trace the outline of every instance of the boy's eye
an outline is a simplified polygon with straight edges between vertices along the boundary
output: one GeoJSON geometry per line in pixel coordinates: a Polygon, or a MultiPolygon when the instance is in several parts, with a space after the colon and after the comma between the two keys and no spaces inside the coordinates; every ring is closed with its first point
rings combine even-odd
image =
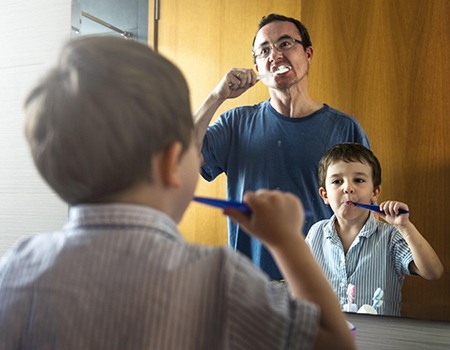
{"type": "Polygon", "coordinates": [[[342,180],[338,179],[335,179],[330,182],[333,184],[334,184],[338,185],[342,183],[342,180]]]}
{"type": "Polygon", "coordinates": [[[355,182],[360,183],[364,183],[365,181],[366,180],[362,178],[359,178],[355,179],[355,182]]]}

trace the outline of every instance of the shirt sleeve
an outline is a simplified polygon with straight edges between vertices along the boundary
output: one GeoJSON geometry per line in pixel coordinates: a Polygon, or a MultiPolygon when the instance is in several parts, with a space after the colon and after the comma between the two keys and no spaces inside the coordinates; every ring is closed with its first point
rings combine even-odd
{"type": "Polygon", "coordinates": [[[395,264],[396,270],[399,276],[410,275],[415,275],[409,270],[409,266],[413,259],[412,252],[407,243],[398,231],[393,227],[392,238],[392,244],[391,249],[395,260],[395,264]]]}
{"type": "Polygon", "coordinates": [[[319,310],[316,304],[300,299],[293,299],[285,285],[275,285],[270,283],[266,275],[255,268],[248,259],[236,254],[233,271],[230,277],[229,285],[228,302],[231,348],[236,349],[311,349],[314,344],[319,325],[319,310]]]}
{"type": "Polygon", "coordinates": [[[208,181],[214,180],[217,176],[226,171],[227,157],[229,153],[231,128],[230,120],[228,117],[231,111],[223,113],[216,122],[208,128],[204,138],[201,152],[203,159],[203,164],[200,172],[203,178],[208,181]]]}
{"type": "Polygon", "coordinates": [[[369,149],[370,149],[370,144],[367,136],[363,128],[359,122],[356,118],[352,118],[354,123],[355,123],[355,127],[354,142],[358,143],[364,146],[369,149]]]}
{"type": "Polygon", "coordinates": [[[323,234],[324,229],[324,225],[322,220],[318,222],[317,222],[311,226],[305,238],[305,242],[310,248],[312,252],[315,257],[317,256],[317,252],[319,249],[319,251],[323,250],[323,243],[321,239],[320,239],[323,234]]]}

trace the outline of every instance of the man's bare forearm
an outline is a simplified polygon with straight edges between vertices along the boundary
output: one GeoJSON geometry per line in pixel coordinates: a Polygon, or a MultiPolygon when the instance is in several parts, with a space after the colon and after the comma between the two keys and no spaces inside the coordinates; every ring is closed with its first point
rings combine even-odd
{"type": "Polygon", "coordinates": [[[206,99],[200,107],[195,111],[193,116],[195,125],[195,141],[198,148],[200,150],[202,145],[205,134],[208,127],[217,110],[224,101],[224,99],[218,98],[215,94],[211,93],[206,99]]]}

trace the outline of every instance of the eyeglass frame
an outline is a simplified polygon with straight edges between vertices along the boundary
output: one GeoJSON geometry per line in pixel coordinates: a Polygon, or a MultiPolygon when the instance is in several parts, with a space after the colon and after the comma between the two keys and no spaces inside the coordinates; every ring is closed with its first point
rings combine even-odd
{"type": "Polygon", "coordinates": [[[296,42],[297,43],[301,45],[305,48],[306,48],[305,44],[303,41],[293,38],[290,36],[286,35],[278,39],[276,43],[274,44],[267,43],[267,47],[271,48],[270,49],[270,50],[266,56],[259,56],[262,54],[256,55],[255,51],[266,47],[266,44],[262,45],[255,50],[252,50],[252,53],[255,60],[258,59],[264,59],[268,57],[270,55],[274,48],[279,52],[283,52],[288,51],[294,47],[296,42]],[[287,49],[279,49],[276,45],[285,40],[292,42],[292,46],[287,49]]]}

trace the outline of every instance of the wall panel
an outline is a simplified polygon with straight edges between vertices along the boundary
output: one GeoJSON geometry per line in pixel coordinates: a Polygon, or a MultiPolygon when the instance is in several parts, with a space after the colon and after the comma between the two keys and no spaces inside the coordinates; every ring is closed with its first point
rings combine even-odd
{"type": "MultiPolygon", "coordinates": [[[[237,0],[223,1],[217,0],[200,2],[192,0],[177,1],[161,0],[158,45],[159,52],[176,62],[187,78],[191,91],[192,107],[194,111],[212,90],[226,72],[233,67],[253,67],[251,45],[261,16],[275,12],[299,18],[301,14],[300,9],[300,0],[284,1],[241,1],[237,0]]],[[[226,219],[219,210],[206,207],[196,203],[192,203],[179,227],[189,240],[205,244],[222,245],[227,243],[226,219]]],[[[218,112],[240,105],[256,103],[268,97],[267,90],[261,83],[238,98],[224,103],[218,112]]],[[[200,179],[196,194],[225,198],[226,194],[226,179],[223,175],[210,183],[200,179]]],[[[153,6],[150,5],[150,22],[153,17],[153,6]]],[[[149,22],[149,28],[152,32],[152,26],[149,22]]]]}
{"type": "Polygon", "coordinates": [[[22,107],[24,98],[28,91],[55,61],[62,43],[70,37],[70,18],[71,0],[30,0],[26,1],[2,0],[0,15],[0,87],[0,207],[0,255],[21,237],[40,232],[59,229],[65,222],[67,217],[67,205],[57,197],[42,179],[35,168],[24,136],[22,107]]]}
{"type": "Polygon", "coordinates": [[[372,0],[368,1],[302,0],[302,19],[309,29],[312,37],[315,54],[310,75],[311,94],[315,98],[356,116],[367,132],[373,149],[383,166],[383,179],[381,200],[395,199],[407,202],[411,209],[411,219],[437,251],[447,272],[441,281],[430,282],[415,278],[407,278],[403,290],[403,316],[439,319],[450,319],[450,241],[449,237],[450,217],[446,203],[450,195],[450,146],[445,141],[450,133],[450,101],[447,96],[450,78],[450,2],[443,0],[424,1],[420,0],[372,0]]]}

